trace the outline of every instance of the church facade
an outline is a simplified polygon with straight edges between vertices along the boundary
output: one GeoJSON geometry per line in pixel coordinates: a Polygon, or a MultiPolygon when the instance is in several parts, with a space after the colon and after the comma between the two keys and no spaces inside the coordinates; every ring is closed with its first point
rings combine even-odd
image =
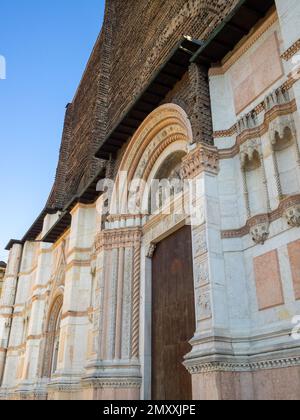
{"type": "Polygon", "coordinates": [[[0,305],[0,399],[66,400],[225,400],[300,399],[300,93],[300,3],[296,0],[167,0],[107,0],[103,27],[73,101],[67,107],[56,179],[45,208],[22,239],[11,240],[0,305]]]}

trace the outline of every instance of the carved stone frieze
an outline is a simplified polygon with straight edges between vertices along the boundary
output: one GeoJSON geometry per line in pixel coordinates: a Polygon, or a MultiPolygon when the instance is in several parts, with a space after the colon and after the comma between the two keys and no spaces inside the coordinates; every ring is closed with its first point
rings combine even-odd
{"type": "Polygon", "coordinates": [[[287,222],[289,226],[294,227],[300,227],[300,195],[299,195],[292,197],[288,197],[288,198],[282,201],[281,206],[282,216],[287,222]]]}
{"type": "Polygon", "coordinates": [[[103,231],[98,234],[95,241],[96,252],[99,252],[104,249],[107,250],[123,248],[133,247],[141,243],[142,232],[140,228],[123,228],[119,229],[115,229],[103,231]]]}
{"type": "Polygon", "coordinates": [[[210,291],[205,288],[203,289],[198,289],[197,308],[197,315],[198,321],[202,321],[211,318],[212,314],[211,299],[211,295],[210,291]]]}
{"type": "Polygon", "coordinates": [[[204,144],[200,144],[184,158],[183,157],[181,174],[183,179],[191,179],[195,178],[204,172],[210,173],[216,176],[219,172],[219,153],[217,148],[204,144]]]}

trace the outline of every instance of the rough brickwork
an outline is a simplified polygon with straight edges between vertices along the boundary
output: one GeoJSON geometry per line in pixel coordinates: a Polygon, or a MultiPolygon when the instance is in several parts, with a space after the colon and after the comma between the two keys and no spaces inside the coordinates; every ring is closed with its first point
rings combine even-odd
{"type": "MultiPolygon", "coordinates": [[[[94,153],[120,118],[147,84],[154,73],[183,35],[189,35],[197,39],[205,39],[230,11],[236,4],[238,0],[178,0],[174,1],[148,0],[107,0],[103,29],[96,43],[86,70],[74,99],[67,109],[56,179],[47,206],[55,208],[63,208],[74,195],[82,190],[90,180],[105,163],[94,158],[94,153]]],[[[192,68],[189,75],[184,76],[183,81],[179,83],[168,97],[169,102],[181,103],[191,119],[195,141],[211,142],[211,129],[210,106],[207,79],[207,74],[198,69],[192,68]]]]}

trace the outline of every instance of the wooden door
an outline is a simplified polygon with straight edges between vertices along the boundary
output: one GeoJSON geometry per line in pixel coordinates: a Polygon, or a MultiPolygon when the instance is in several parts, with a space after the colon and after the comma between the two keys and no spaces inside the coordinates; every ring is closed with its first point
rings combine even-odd
{"type": "Polygon", "coordinates": [[[189,341],[193,336],[195,331],[195,319],[192,250],[190,226],[186,226],[160,243],[157,247],[153,259],[152,282],[152,400],[192,400],[192,392],[191,376],[183,366],[184,356],[192,350],[189,341]]]}

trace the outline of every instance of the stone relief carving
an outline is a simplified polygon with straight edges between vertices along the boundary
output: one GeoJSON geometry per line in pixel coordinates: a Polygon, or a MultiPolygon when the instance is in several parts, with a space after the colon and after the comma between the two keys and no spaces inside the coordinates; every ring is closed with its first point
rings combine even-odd
{"type": "Polygon", "coordinates": [[[263,223],[252,227],[250,230],[250,234],[253,240],[256,244],[264,245],[269,236],[269,223],[263,223]]]}
{"type": "Polygon", "coordinates": [[[194,150],[190,152],[187,156],[183,158],[182,164],[181,177],[184,179],[191,179],[195,178],[199,175],[204,172],[212,173],[213,175],[217,175],[219,172],[219,153],[217,148],[204,144],[199,144],[194,150]]]}
{"type": "Polygon", "coordinates": [[[206,260],[201,263],[200,263],[198,267],[198,271],[196,274],[196,287],[198,287],[203,286],[208,284],[210,280],[209,275],[209,267],[208,260],[206,260]]]}
{"type": "Polygon", "coordinates": [[[210,291],[205,291],[201,289],[200,288],[198,299],[198,320],[201,321],[211,318],[212,314],[211,302],[210,291]]]}
{"type": "Polygon", "coordinates": [[[152,259],[154,255],[157,245],[158,244],[152,243],[151,242],[148,248],[147,255],[146,253],[147,258],[148,258],[152,259]]]}
{"type": "Polygon", "coordinates": [[[287,221],[288,225],[292,227],[300,227],[300,204],[295,204],[295,205],[291,207],[286,210],[285,211],[283,216],[287,221]]]}

